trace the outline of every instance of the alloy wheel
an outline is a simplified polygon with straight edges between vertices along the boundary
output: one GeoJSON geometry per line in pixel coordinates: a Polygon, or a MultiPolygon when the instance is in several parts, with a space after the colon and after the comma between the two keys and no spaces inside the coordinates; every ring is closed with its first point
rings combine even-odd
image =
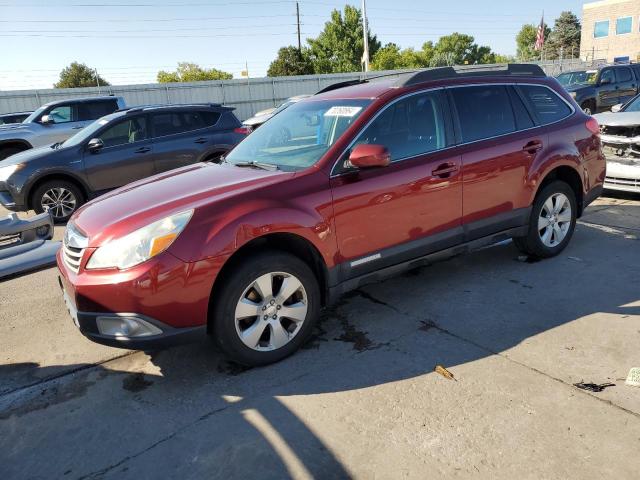
{"type": "Polygon", "coordinates": [[[545,246],[553,248],[560,244],[565,238],[571,226],[572,220],[572,209],[571,204],[567,196],[562,193],[555,193],[548,198],[543,205],[538,220],[538,233],[542,242],[545,246]]]}
{"type": "Polygon", "coordinates": [[[290,342],[299,332],[306,318],[308,307],[307,293],[301,281],[293,275],[283,272],[272,272],[260,276],[249,285],[245,289],[237,303],[235,311],[235,320],[236,332],[243,343],[248,347],[257,351],[271,351],[281,348],[290,342]]]}
{"type": "Polygon", "coordinates": [[[44,211],[50,211],[54,217],[60,219],[68,217],[76,209],[77,201],[74,194],[69,190],[63,187],[55,187],[46,191],[41,198],[41,205],[44,211]]]}

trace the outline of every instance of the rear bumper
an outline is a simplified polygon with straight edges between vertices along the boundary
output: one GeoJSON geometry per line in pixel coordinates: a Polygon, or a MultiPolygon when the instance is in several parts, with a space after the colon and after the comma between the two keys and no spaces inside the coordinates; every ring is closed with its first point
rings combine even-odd
{"type": "Polygon", "coordinates": [[[619,161],[607,159],[607,171],[604,185],[605,189],[640,193],[640,160],[636,161],[625,160],[619,161]]]}

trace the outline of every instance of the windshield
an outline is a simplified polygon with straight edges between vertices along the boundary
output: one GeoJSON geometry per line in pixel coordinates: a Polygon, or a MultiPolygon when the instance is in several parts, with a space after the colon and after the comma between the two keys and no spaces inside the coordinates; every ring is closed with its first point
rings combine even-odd
{"type": "Polygon", "coordinates": [[[634,98],[625,105],[621,110],[621,111],[628,112],[640,112],[640,96],[637,96],[634,98]]]}
{"type": "Polygon", "coordinates": [[[587,71],[568,72],[561,74],[556,77],[559,82],[564,86],[567,86],[577,84],[595,84],[597,76],[597,70],[591,70],[587,71]]]}
{"type": "Polygon", "coordinates": [[[24,123],[31,123],[42,114],[47,107],[46,105],[40,107],[30,114],[23,122],[24,123]]]}
{"type": "Polygon", "coordinates": [[[336,100],[304,101],[293,104],[271,119],[258,129],[253,132],[227,155],[226,160],[231,163],[259,162],[275,165],[283,170],[293,171],[309,167],[316,163],[344,132],[361,114],[372,100],[336,100]]]}
{"type": "Polygon", "coordinates": [[[82,143],[82,142],[90,140],[96,132],[109,122],[109,118],[104,117],[95,121],[72,136],[62,143],[62,146],[67,147],[76,146],[82,143]]]}

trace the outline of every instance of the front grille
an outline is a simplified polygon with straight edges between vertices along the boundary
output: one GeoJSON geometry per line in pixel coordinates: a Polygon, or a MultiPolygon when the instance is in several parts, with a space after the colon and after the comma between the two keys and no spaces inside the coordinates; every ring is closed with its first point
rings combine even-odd
{"type": "Polygon", "coordinates": [[[63,243],[63,258],[66,265],[69,269],[76,273],[78,273],[83,255],[85,249],[68,246],[66,243],[63,243]]]}
{"type": "Polygon", "coordinates": [[[606,176],[605,180],[605,184],[615,185],[629,187],[633,187],[640,188],[640,179],[633,179],[616,177],[612,177],[606,176]]]}

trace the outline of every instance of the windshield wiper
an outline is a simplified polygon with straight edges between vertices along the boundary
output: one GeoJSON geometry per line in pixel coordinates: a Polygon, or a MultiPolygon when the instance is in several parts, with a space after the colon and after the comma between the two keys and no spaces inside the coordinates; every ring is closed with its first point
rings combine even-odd
{"type": "Polygon", "coordinates": [[[255,167],[260,168],[264,170],[274,171],[279,169],[277,165],[273,164],[254,161],[232,162],[228,162],[225,158],[224,162],[240,167],[255,167]]]}

